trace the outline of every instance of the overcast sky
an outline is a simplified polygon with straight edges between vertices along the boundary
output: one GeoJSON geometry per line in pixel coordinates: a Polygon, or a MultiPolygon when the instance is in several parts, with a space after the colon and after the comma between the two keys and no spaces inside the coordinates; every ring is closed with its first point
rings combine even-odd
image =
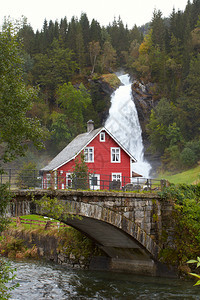
{"type": "Polygon", "coordinates": [[[4,17],[9,16],[14,19],[20,19],[22,15],[28,18],[28,23],[36,30],[42,28],[44,19],[55,21],[65,17],[66,16],[68,21],[70,21],[71,17],[75,16],[79,18],[82,12],[86,13],[90,22],[93,18],[99,22],[101,26],[103,25],[107,25],[113,21],[115,16],[118,20],[119,14],[124,24],[131,28],[135,25],[140,26],[150,21],[151,20],[154,9],[161,10],[164,17],[168,17],[171,13],[174,6],[176,11],[179,9],[184,10],[188,0],[56,0],[52,1],[48,0],[36,0],[32,1],[24,0],[2,0],[0,11],[0,19],[2,25],[4,17]]]}

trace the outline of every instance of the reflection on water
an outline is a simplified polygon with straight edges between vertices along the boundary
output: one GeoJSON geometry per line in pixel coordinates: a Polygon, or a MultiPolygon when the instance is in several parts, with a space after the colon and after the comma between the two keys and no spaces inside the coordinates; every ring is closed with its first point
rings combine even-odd
{"type": "Polygon", "coordinates": [[[187,300],[192,299],[200,299],[200,288],[192,286],[192,282],[185,282],[181,280],[136,276],[130,274],[94,271],[87,271],[67,269],[63,267],[44,262],[31,262],[11,261],[12,267],[17,267],[17,275],[15,281],[21,285],[12,292],[11,300],[27,300],[54,299],[58,300],[69,299],[112,299],[125,299],[129,300],[136,299],[143,299],[147,300],[152,299],[183,299],[187,300]]]}

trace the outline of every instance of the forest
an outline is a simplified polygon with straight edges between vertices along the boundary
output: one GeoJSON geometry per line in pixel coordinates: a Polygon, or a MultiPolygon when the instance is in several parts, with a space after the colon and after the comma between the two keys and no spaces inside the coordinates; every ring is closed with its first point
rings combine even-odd
{"type": "MultiPolygon", "coordinates": [[[[163,18],[161,10],[154,10],[151,21],[140,28],[136,26],[129,30],[120,17],[105,27],[101,27],[97,20],[89,21],[86,13],[82,13],[79,19],[73,16],[70,21],[65,18],[55,22],[44,20],[42,29],[35,32],[25,17],[19,25],[16,32],[22,64],[23,79],[27,88],[35,87],[37,94],[32,100],[32,105],[28,112],[27,117],[39,120],[43,127],[48,130],[48,138],[45,144],[47,153],[52,157],[78,134],[84,132],[87,120],[93,119],[96,127],[101,126],[104,122],[109,109],[111,92],[105,93],[101,87],[102,78],[119,70],[127,71],[131,76],[144,84],[151,84],[150,90],[154,104],[146,128],[150,146],[149,151],[157,154],[161,158],[163,170],[169,170],[173,171],[188,168],[196,164],[200,159],[200,141],[199,137],[200,123],[200,0],[193,0],[193,2],[188,1],[184,11],[173,11],[168,18],[163,18]]],[[[29,158],[33,159],[32,154],[30,149],[29,158]]]]}

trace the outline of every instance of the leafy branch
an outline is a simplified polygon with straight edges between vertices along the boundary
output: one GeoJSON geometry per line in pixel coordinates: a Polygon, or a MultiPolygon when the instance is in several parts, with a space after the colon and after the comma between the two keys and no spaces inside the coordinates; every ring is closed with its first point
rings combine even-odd
{"type": "Polygon", "coordinates": [[[55,197],[53,198],[49,197],[46,195],[44,196],[43,196],[41,200],[35,200],[35,203],[39,206],[41,214],[46,215],[53,218],[54,219],[60,220],[62,219],[63,221],[68,219],[69,218],[80,218],[77,216],[73,216],[75,215],[71,214],[72,209],[70,204],[66,203],[63,201],[61,201],[55,197]]]}
{"type": "MultiPolygon", "coordinates": [[[[199,275],[195,273],[188,273],[192,276],[193,276],[199,280],[194,284],[194,286],[199,285],[200,285],[200,275],[199,275]]],[[[200,257],[197,257],[197,260],[193,260],[193,259],[188,261],[187,263],[196,263],[197,267],[197,269],[200,265],[200,257]]]]}

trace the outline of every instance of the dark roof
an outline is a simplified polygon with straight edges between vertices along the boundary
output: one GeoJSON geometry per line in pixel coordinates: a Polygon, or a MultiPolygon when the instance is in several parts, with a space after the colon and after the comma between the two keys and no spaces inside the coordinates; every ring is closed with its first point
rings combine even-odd
{"type": "Polygon", "coordinates": [[[92,140],[103,130],[105,130],[115,141],[135,162],[137,160],[118,142],[106,128],[102,127],[79,135],[75,138],[51,161],[48,165],[41,169],[43,171],[49,171],[58,169],[60,167],[75,158],[92,140]]]}

